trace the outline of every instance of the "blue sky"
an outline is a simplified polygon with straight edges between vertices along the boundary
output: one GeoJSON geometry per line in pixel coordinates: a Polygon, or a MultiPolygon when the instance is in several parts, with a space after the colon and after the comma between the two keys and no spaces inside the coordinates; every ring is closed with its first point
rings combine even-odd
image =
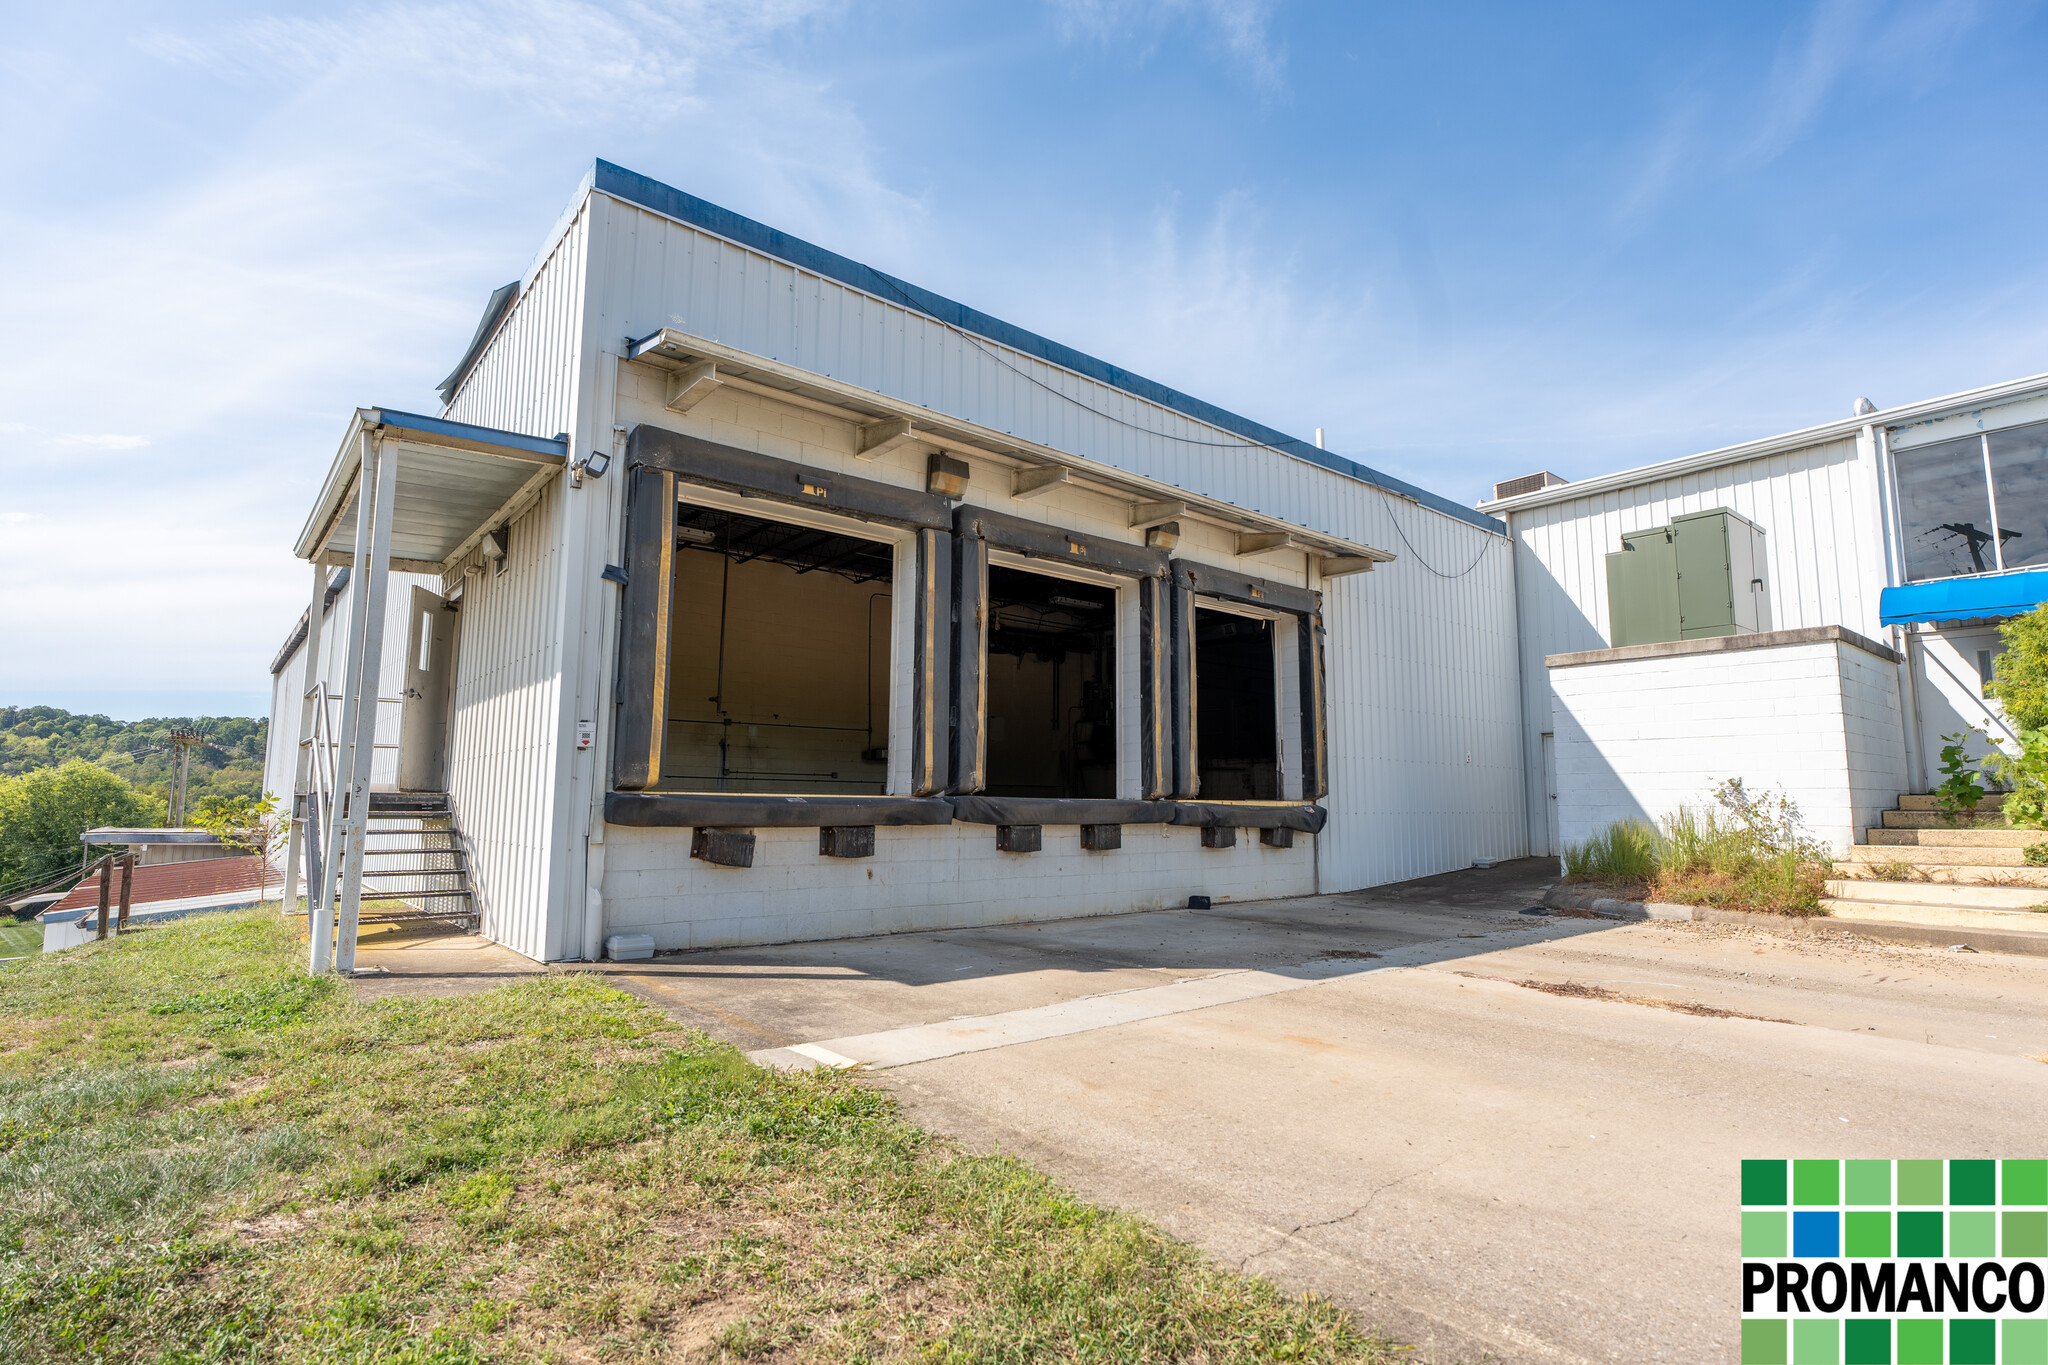
{"type": "Polygon", "coordinates": [[[519,275],[593,156],[606,157],[1289,432],[1325,427],[1332,448],[1469,503],[1497,479],[1546,467],[1575,478],[1844,416],[1859,395],[1888,405],[2048,370],[2048,265],[2040,248],[2048,125],[2048,24],[2035,4],[1322,5],[1191,0],[1055,0],[999,6],[773,0],[759,5],[399,2],[347,6],[123,5],[77,0],[0,17],[0,241],[0,703],[84,705],[118,714],[261,708],[269,659],[302,605],[304,571],[287,552],[353,406],[427,409],[493,287],[519,275]]]}

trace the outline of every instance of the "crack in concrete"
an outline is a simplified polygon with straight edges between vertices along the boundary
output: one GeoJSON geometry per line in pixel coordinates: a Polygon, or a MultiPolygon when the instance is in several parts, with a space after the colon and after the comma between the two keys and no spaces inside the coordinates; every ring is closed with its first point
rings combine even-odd
{"type": "Polygon", "coordinates": [[[1364,1201],[1347,1213],[1326,1219],[1300,1223],[1291,1229],[1276,1232],[1280,1240],[1273,1245],[1250,1253],[1241,1259],[1238,1272],[1243,1274],[1251,1261],[1271,1254],[1306,1231],[1331,1226],[1348,1221],[1361,1215],[1387,1190],[1418,1177],[1434,1173],[1452,1160],[1453,1156],[1448,1155],[1432,1165],[1418,1169],[1384,1182],[1370,1191],[1364,1201]]]}

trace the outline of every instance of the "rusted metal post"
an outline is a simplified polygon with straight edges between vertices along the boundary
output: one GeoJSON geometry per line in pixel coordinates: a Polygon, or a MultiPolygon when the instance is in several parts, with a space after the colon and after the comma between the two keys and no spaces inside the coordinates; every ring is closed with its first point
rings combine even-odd
{"type": "Polygon", "coordinates": [[[112,861],[111,857],[103,858],[99,866],[98,906],[96,939],[103,940],[108,937],[112,861]]]}
{"type": "Polygon", "coordinates": [[[127,932],[129,928],[132,894],[133,874],[137,857],[131,852],[120,859],[121,874],[118,907],[117,933],[127,932]]]}

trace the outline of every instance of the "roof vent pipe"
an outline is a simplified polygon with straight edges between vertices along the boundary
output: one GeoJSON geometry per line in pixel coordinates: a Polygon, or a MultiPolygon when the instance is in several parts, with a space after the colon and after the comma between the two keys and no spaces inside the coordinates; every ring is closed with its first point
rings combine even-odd
{"type": "Polygon", "coordinates": [[[1877,411],[1876,405],[1866,397],[1859,397],[1855,402],[1853,409],[1853,415],[1861,417],[1872,414],[1877,411]]]}
{"type": "Polygon", "coordinates": [[[1325,449],[1324,434],[1324,429],[1318,426],[1314,433],[1314,442],[1317,449],[1325,449]]]}

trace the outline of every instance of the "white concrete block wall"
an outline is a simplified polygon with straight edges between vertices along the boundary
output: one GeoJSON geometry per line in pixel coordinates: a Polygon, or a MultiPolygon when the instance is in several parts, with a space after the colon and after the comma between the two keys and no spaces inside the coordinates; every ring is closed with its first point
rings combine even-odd
{"type": "Polygon", "coordinates": [[[1897,666],[1861,650],[1839,644],[1844,720],[1854,843],[1866,840],[1867,830],[1880,824],[1882,811],[1895,807],[1900,794],[1909,788],[1910,773],[1906,747],[1907,728],[1897,666]]]}
{"type": "Polygon", "coordinates": [[[1185,905],[1188,895],[1210,895],[1216,904],[1312,894],[1314,887],[1314,837],[1298,834],[1291,850],[1265,847],[1254,831],[1240,830],[1233,849],[1204,850],[1196,827],[1125,825],[1122,849],[1098,853],[1080,850],[1078,826],[1046,826],[1042,851],[1025,855],[998,852],[993,825],[878,827],[874,858],[846,860],[822,857],[816,829],[757,829],[754,867],[741,870],[689,859],[690,830],[608,827],[604,879],[605,933],[649,933],[660,950],[811,940],[1088,916],[1185,905]]]}
{"type": "Polygon", "coordinates": [[[1548,669],[1553,696],[1560,835],[1565,844],[1578,843],[1620,818],[1659,821],[1682,805],[1711,806],[1713,789],[1728,778],[1741,778],[1753,793],[1780,789],[1798,804],[1809,834],[1839,852],[1856,842],[1905,786],[1907,777],[1896,669],[1886,661],[1840,640],[1734,651],[1593,662],[1548,669]]]}

